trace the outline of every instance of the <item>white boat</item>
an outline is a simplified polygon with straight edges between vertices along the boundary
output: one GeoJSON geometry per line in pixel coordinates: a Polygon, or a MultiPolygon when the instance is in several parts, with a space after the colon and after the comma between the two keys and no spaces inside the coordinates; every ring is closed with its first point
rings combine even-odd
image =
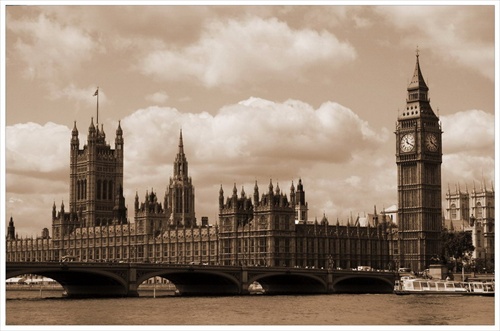
{"type": "Polygon", "coordinates": [[[465,281],[465,282],[446,280],[441,280],[418,278],[411,276],[405,276],[400,279],[395,281],[394,293],[400,295],[407,295],[411,294],[424,295],[432,294],[436,295],[471,295],[494,296],[495,291],[494,288],[494,281],[480,282],[482,281],[465,281]]]}
{"type": "Polygon", "coordinates": [[[250,294],[264,294],[265,292],[265,291],[261,285],[257,282],[253,282],[249,287],[248,289],[250,294]]]}

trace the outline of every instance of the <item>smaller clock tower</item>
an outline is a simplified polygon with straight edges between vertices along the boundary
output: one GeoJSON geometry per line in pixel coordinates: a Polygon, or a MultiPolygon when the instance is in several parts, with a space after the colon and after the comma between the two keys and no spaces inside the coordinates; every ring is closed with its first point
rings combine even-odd
{"type": "Polygon", "coordinates": [[[398,117],[396,129],[396,160],[398,172],[398,219],[399,263],[401,267],[408,267],[415,271],[422,271],[428,267],[434,257],[438,257],[441,252],[442,210],[441,201],[441,193],[442,133],[439,119],[432,110],[428,93],[429,89],[424,80],[420,67],[418,50],[417,49],[415,69],[412,79],[407,89],[407,96],[405,109],[398,117]]]}

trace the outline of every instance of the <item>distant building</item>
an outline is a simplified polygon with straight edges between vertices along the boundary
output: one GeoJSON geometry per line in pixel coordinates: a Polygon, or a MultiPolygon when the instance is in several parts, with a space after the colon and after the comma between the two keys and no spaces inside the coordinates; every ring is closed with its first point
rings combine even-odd
{"type": "Polygon", "coordinates": [[[494,210],[495,206],[495,195],[493,185],[488,189],[483,181],[477,190],[475,184],[470,192],[466,186],[463,191],[458,185],[453,192],[449,187],[446,194],[446,201],[447,205],[444,223],[444,227],[450,231],[466,231],[471,232],[473,244],[475,248],[471,258],[491,263],[494,261],[495,255],[494,239],[495,233],[495,214],[494,210]]]}

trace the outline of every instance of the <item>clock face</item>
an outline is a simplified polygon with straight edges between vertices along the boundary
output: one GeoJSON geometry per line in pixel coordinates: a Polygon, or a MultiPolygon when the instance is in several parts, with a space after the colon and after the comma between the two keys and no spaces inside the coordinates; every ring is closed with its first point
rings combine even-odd
{"type": "Polygon", "coordinates": [[[410,134],[405,134],[401,139],[400,145],[401,151],[405,152],[409,152],[413,150],[415,146],[415,138],[413,134],[409,133],[410,134]]]}
{"type": "Polygon", "coordinates": [[[425,145],[428,150],[432,152],[434,152],[438,150],[439,143],[437,138],[434,134],[430,133],[426,135],[425,141],[425,145]]]}

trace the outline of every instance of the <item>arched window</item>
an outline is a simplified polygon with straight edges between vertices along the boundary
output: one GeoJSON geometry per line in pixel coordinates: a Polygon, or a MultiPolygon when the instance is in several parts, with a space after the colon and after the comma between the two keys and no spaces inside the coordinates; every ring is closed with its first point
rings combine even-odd
{"type": "Polygon", "coordinates": [[[482,219],[483,217],[483,212],[481,202],[477,202],[476,206],[475,215],[476,219],[482,219]]]}
{"type": "Polygon", "coordinates": [[[75,186],[77,186],[76,191],[77,199],[78,201],[81,197],[80,193],[81,183],[78,179],[77,181],[77,185],[75,186]]]}
{"type": "Polygon", "coordinates": [[[109,188],[108,189],[108,199],[112,200],[113,198],[113,191],[114,193],[113,186],[113,181],[110,180],[108,184],[109,188]]]}
{"type": "Polygon", "coordinates": [[[457,211],[455,203],[454,205],[453,203],[450,207],[450,219],[455,220],[457,216],[457,211]]]}
{"type": "Polygon", "coordinates": [[[107,181],[105,180],[103,181],[103,185],[102,187],[103,191],[102,196],[103,200],[107,199],[107,181]]]}
{"type": "Polygon", "coordinates": [[[97,200],[100,200],[101,198],[101,180],[98,180],[97,183],[97,200]]]}

